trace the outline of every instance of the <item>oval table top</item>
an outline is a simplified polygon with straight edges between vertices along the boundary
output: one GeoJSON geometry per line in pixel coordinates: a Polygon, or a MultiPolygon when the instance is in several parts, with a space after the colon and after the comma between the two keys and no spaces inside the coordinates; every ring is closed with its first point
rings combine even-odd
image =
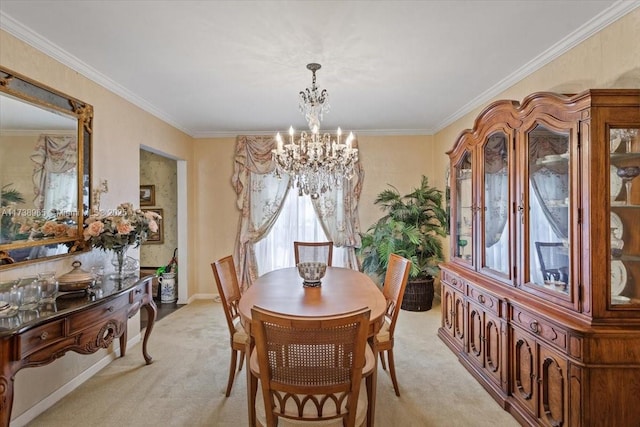
{"type": "Polygon", "coordinates": [[[376,333],[382,324],[386,306],[386,301],[380,289],[368,276],[358,271],[346,268],[334,267],[327,267],[325,276],[322,280],[321,286],[315,287],[304,287],[296,267],[273,270],[258,278],[245,292],[240,299],[239,310],[245,324],[251,322],[251,309],[254,305],[272,311],[289,315],[319,317],[339,315],[367,307],[371,310],[370,319],[370,335],[376,333]]]}

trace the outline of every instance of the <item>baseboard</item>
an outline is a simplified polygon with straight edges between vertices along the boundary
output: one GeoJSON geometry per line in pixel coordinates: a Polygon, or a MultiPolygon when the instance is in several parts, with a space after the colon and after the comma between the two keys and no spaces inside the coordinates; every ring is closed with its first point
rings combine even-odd
{"type": "Polygon", "coordinates": [[[205,299],[213,299],[215,300],[217,296],[217,294],[194,294],[188,299],[187,304],[188,304],[196,300],[205,299]]]}
{"type": "MultiPolygon", "coordinates": [[[[45,398],[14,419],[10,423],[10,427],[23,427],[32,421],[38,416],[44,412],[70,393],[116,359],[119,354],[119,349],[112,351],[100,360],[67,383],[62,386],[45,398]]],[[[138,334],[127,341],[127,349],[129,349],[134,345],[141,341],[141,334],[138,334]]]]}

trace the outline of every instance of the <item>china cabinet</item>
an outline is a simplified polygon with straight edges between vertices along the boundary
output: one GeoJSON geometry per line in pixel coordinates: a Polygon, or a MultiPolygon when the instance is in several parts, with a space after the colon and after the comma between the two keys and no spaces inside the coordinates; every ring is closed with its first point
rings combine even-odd
{"type": "Polygon", "coordinates": [[[451,258],[441,265],[442,325],[438,334],[489,393],[523,424],[546,426],[640,426],[640,405],[636,404],[640,381],[640,177],[640,90],[612,89],[586,91],[575,96],[536,92],[520,102],[499,100],[482,110],[472,128],[461,133],[449,154],[451,165],[451,258]]]}

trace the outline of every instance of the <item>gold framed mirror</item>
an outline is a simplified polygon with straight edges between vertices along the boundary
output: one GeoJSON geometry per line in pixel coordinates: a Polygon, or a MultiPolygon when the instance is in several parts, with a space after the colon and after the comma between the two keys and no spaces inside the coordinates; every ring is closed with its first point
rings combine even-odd
{"type": "Polygon", "coordinates": [[[83,219],[90,213],[92,121],[94,108],[90,105],[0,66],[0,184],[1,194],[0,217],[0,270],[62,256],[84,249],[82,242],[83,219]]]}

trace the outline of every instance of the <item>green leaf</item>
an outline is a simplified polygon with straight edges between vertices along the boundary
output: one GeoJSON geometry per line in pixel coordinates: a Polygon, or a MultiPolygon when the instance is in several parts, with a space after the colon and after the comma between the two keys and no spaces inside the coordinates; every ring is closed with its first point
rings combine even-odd
{"type": "Polygon", "coordinates": [[[420,186],[405,195],[401,195],[397,188],[392,186],[380,192],[374,202],[385,214],[369,227],[366,233],[361,234],[361,247],[356,251],[363,270],[384,277],[389,255],[395,253],[412,260],[411,278],[423,278],[437,274],[437,263],[442,260],[442,237],[446,236],[446,213],[442,206],[442,190],[429,186],[427,176],[422,176],[420,186]]]}

